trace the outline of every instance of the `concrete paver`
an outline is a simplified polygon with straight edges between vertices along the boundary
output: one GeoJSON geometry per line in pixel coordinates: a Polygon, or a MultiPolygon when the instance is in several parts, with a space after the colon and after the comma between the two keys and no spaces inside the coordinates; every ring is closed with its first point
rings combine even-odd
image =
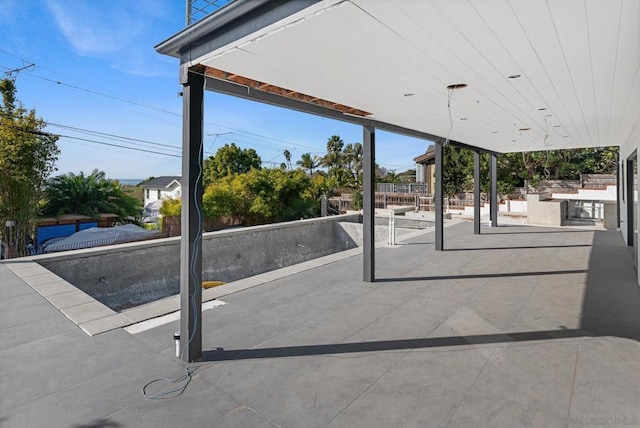
{"type": "Polygon", "coordinates": [[[459,427],[503,427],[518,426],[551,427],[562,426],[566,424],[570,402],[575,363],[579,344],[577,340],[571,341],[552,341],[545,343],[520,344],[497,348],[447,425],[459,427]]]}
{"type": "Polygon", "coordinates": [[[488,360],[488,356],[476,349],[454,350],[426,350],[422,349],[410,352],[373,385],[369,390],[354,402],[331,422],[330,427],[412,426],[417,427],[425,426],[442,427],[446,425],[469,389],[488,360]],[[453,377],[456,381],[450,382],[453,377]]]}
{"type": "MultiPolygon", "coordinates": [[[[205,362],[192,365],[193,377],[184,394],[165,400],[144,399],[140,389],[155,378],[177,378],[184,372],[174,355],[173,333],[179,329],[176,321],[133,335],[119,329],[89,337],[15,273],[21,272],[38,282],[43,276],[42,270],[17,263],[12,271],[0,263],[0,427],[49,426],[96,427],[262,427],[440,427],[487,426],[573,427],[595,425],[640,426],[640,294],[629,252],[618,233],[594,230],[519,226],[484,228],[482,235],[473,235],[470,223],[445,228],[445,252],[434,252],[432,233],[417,235],[395,247],[378,247],[376,263],[378,282],[361,282],[362,255],[356,254],[265,276],[269,282],[254,279],[224,292],[225,305],[202,313],[205,362]]],[[[89,331],[101,311],[72,301],[66,310],[82,309],[89,331]]],[[[126,314],[101,315],[114,327],[126,321],[126,314]]]]}
{"type": "Polygon", "coordinates": [[[575,427],[592,425],[609,426],[640,426],[640,384],[636,375],[640,372],[640,348],[637,341],[627,339],[610,337],[597,337],[580,340],[579,357],[576,368],[576,376],[574,384],[568,426],[575,427]]]}

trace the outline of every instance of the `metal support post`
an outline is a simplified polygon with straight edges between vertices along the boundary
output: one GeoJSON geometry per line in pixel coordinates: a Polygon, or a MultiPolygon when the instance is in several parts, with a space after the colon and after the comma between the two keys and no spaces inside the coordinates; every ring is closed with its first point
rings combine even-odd
{"type": "Polygon", "coordinates": [[[375,194],[374,190],[375,176],[375,127],[367,125],[363,127],[363,281],[370,282],[375,282],[375,242],[374,237],[375,217],[375,194]]]}
{"type": "Polygon", "coordinates": [[[481,234],[481,215],[480,192],[480,153],[476,151],[474,154],[474,234],[481,234]]]}
{"type": "MultiPolygon", "coordinates": [[[[637,200],[634,200],[634,182],[635,174],[633,166],[634,165],[633,158],[631,157],[626,160],[626,166],[625,170],[626,174],[625,181],[626,179],[626,185],[627,221],[627,245],[631,247],[635,246],[634,239],[634,226],[635,222],[634,215],[634,204],[637,204],[637,200]]],[[[637,156],[634,152],[633,157],[637,156]]]]}
{"type": "Polygon", "coordinates": [[[435,251],[443,251],[443,176],[443,142],[435,142],[435,193],[434,197],[435,211],[435,251]]]}
{"type": "Polygon", "coordinates": [[[498,206],[497,183],[497,157],[493,152],[490,156],[490,223],[492,227],[498,227],[498,206]]]}
{"type": "Polygon", "coordinates": [[[620,169],[621,163],[619,157],[619,153],[616,154],[616,227],[619,232],[621,226],[620,217],[620,208],[621,190],[620,186],[623,178],[621,176],[621,167],[620,169]]]}
{"type": "Polygon", "coordinates": [[[388,239],[388,243],[391,247],[396,245],[395,224],[395,212],[392,208],[389,212],[388,233],[389,234],[388,239]]]}
{"type": "Polygon", "coordinates": [[[202,323],[201,319],[202,295],[202,199],[203,188],[202,179],[203,155],[203,109],[205,76],[187,71],[183,85],[183,143],[182,166],[182,194],[180,276],[180,295],[181,318],[180,331],[182,359],[187,362],[197,361],[202,359],[202,323]]]}

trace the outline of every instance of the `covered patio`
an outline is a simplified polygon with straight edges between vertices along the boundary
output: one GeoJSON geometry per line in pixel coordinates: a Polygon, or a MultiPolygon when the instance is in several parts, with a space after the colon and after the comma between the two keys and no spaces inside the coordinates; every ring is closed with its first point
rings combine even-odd
{"type": "MultiPolygon", "coordinates": [[[[443,230],[442,151],[445,144],[455,144],[475,151],[475,206],[474,234],[482,234],[479,210],[481,152],[490,154],[490,224],[498,225],[497,157],[500,153],[587,147],[619,146],[622,157],[618,200],[622,237],[634,250],[637,246],[637,194],[635,190],[640,122],[640,3],[630,0],[609,2],[573,0],[558,2],[519,0],[496,0],[479,2],[440,0],[420,1],[332,0],[235,0],[155,47],[158,52],[180,58],[180,81],[184,88],[183,181],[183,226],[182,277],[184,361],[194,361],[202,358],[201,329],[198,319],[201,253],[199,240],[202,184],[200,179],[205,89],[361,125],[363,130],[364,179],[362,280],[374,283],[378,275],[373,234],[376,128],[435,141],[435,251],[446,249],[443,230]]],[[[634,251],[633,261],[637,266],[638,252],[634,251]]]]}
{"type": "Polygon", "coordinates": [[[382,426],[431,427],[526,426],[539,427],[640,426],[640,325],[637,321],[640,295],[630,253],[618,232],[591,228],[552,228],[505,226],[474,236],[472,222],[446,226],[447,249],[435,252],[433,232],[420,234],[394,247],[378,247],[378,280],[371,284],[361,280],[361,255],[352,253],[330,263],[319,260],[299,265],[285,275],[252,288],[218,298],[227,304],[202,312],[204,361],[192,365],[192,380],[180,395],[185,382],[152,384],[147,392],[152,396],[169,393],[158,400],[144,398],[140,390],[150,381],[160,378],[179,378],[183,373],[180,360],[174,357],[173,333],[179,328],[178,320],[133,334],[119,328],[90,338],[4,264],[0,264],[0,375],[0,427],[5,428],[34,426],[97,427],[363,427],[382,426]]]}

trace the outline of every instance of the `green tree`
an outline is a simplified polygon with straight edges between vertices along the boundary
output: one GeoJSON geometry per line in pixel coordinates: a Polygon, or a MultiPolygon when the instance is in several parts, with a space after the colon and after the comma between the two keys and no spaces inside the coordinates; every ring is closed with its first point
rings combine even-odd
{"type": "Polygon", "coordinates": [[[291,169],[291,153],[290,151],[285,149],[283,152],[286,162],[286,167],[287,165],[288,169],[291,169]]]}
{"type": "Polygon", "coordinates": [[[211,218],[234,217],[244,219],[245,204],[249,201],[243,200],[247,195],[243,192],[242,185],[238,179],[239,176],[227,176],[208,186],[205,190],[203,197],[203,211],[205,216],[211,218]]]}
{"type": "Polygon", "coordinates": [[[309,175],[313,177],[314,170],[321,164],[321,159],[316,155],[311,156],[311,153],[305,153],[301,155],[301,159],[295,163],[302,168],[309,171],[309,175]]]}
{"type": "Polygon", "coordinates": [[[94,168],[91,174],[85,175],[82,171],[78,174],[70,173],[54,177],[47,182],[44,192],[45,202],[42,211],[44,215],[55,216],[66,214],[77,214],[95,217],[99,215],[108,213],[118,215],[118,221],[122,223],[136,222],[141,213],[142,205],[138,199],[127,194],[117,182],[107,179],[104,172],[94,168]]]}
{"type": "Polygon", "coordinates": [[[305,197],[305,191],[310,187],[311,183],[308,176],[303,171],[284,171],[280,169],[273,168],[259,171],[255,170],[239,177],[244,189],[245,199],[248,203],[245,215],[245,223],[251,225],[293,220],[311,216],[312,212],[313,201],[305,197]]]}
{"type": "Polygon", "coordinates": [[[416,170],[414,169],[408,169],[403,172],[402,172],[397,175],[400,177],[401,182],[405,182],[409,183],[411,182],[415,182],[416,178],[416,170]]]}
{"type": "Polygon", "coordinates": [[[302,170],[289,170],[277,168],[252,169],[248,173],[225,177],[207,187],[203,197],[203,208],[206,216],[216,217],[233,216],[242,220],[244,225],[254,225],[293,220],[313,216],[319,208],[319,202],[311,190],[312,186],[311,178],[302,170]]]}
{"type": "Polygon", "coordinates": [[[397,173],[395,169],[391,169],[386,171],[385,175],[381,178],[382,181],[386,183],[399,183],[401,182],[401,178],[399,174],[397,173]]]}
{"type": "Polygon", "coordinates": [[[59,150],[56,144],[58,137],[42,131],[46,124],[43,119],[37,117],[34,109],[28,111],[16,98],[16,87],[13,79],[2,79],[0,83],[0,91],[2,98],[0,111],[0,239],[14,243],[15,247],[20,252],[28,243],[32,228],[30,221],[37,215],[43,185],[48,177],[54,170],[59,150]],[[14,222],[11,229],[4,228],[7,221],[14,222]],[[10,230],[12,237],[8,236],[10,230]]]}
{"type": "Polygon", "coordinates": [[[179,216],[181,213],[181,198],[170,198],[164,199],[162,205],[160,209],[160,214],[165,217],[170,216],[179,216]]]}
{"type": "Polygon", "coordinates": [[[360,176],[362,172],[363,164],[363,147],[361,143],[351,143],[346,145],[343,151],[346,169],[349,171],[348,178],[348,184],[354,187],[358,187],[360,184],[360,176]]]}
{"type": "Polygon", "coordinates": [[[453,196],[466,190],[467,181],[468,175],[465,170],[469,165],[473,165],[473,159],[472,152],[462,148],[448,144],[443,147],[443,166],[442,171],[443,183],[443,192],[445,196],[453,196]]]}
{"type": "Polygon", "coordinates": [[[327,153],[322,159],[322,165],[327,167],[329,177],[335,180],[338,186],[343,185],[345,176],[343,147],[344,149],[344,142],[337,134],[329,138],[327,142],[327,153]]]}
{"type": "Polygon", "coordinates": [[[255,149],[242,149],[233,143],[226,144],[218,150],[214,156],[211,156],[204,161],[204,185],[205,187],[219,179],[226,176],[246,173],[253,169],[260,169],[262,162],[255,149]]]}

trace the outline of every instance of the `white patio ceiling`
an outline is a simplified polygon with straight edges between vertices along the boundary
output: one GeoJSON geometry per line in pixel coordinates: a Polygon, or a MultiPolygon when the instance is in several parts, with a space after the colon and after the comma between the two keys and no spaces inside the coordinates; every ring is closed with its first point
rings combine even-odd
{"type": "Polygon", "coordinates": [[[622,145],[640,135],[640,0],[326,0],[191,61],[230,73],[371,113],[369,118],[499,152],[622,145]],[[468,88],[449,91],[447,85],[466,84],[468,88]]]}

